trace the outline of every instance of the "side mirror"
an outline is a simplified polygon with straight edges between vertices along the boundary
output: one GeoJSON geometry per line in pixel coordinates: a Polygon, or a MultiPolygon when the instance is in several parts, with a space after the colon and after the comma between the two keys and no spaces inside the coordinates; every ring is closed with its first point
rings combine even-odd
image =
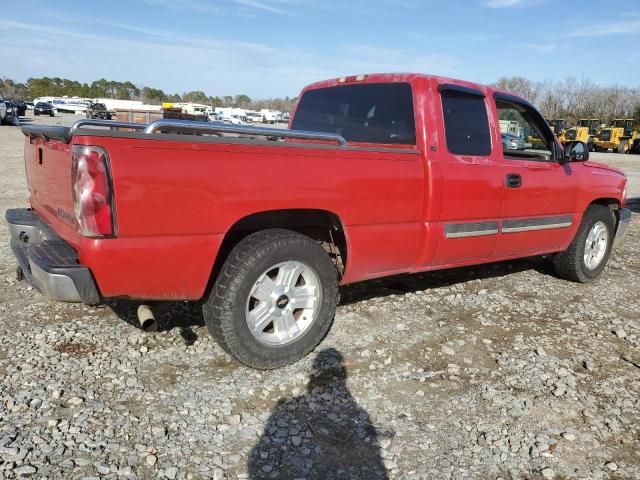
{"type": "Polygon", "coordinates": [[[563,159],[562,163],[575,162],[586,162],[589,158],[589,150],[587,144],[581,141],[570,141],[565,144],[563,155],[563,159]]]}

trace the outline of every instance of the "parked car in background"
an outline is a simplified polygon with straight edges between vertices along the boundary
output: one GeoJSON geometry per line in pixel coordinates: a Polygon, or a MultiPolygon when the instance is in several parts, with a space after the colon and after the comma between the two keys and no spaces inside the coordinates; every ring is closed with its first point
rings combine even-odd
{"type": "Polygon", "coordinates": [[[219,122],[223,120],[222,116],[219,115],[215,112],[208,112],[207,117],[208,121],[211,122],[219,122]]]}
{"type": "Polygon", "coordinates": [[[54,109],[52,105],[48,103],[44,102],[39,102],[35,104],[34,109],[34,115],[38,116],[39,115],[48,115],[52,117],[55,115],[54,109]]]}
{"type": "Polygon", "coordinates": [[[234,125],[249,126],[254,124],[250,122],[248,122],[246,117],[244,117],[237,115],[233,115],[224,119],[224,122],[227,123],[234,125]]]}
{"type": "Polygon", "coordinates": [[[20,117],[26,115],[27,105],[24,101],[20,100],[12,100],[14,105],[16,109],[16,115],[20,117]]]}
{"type": "Polygon", "coordinates": [[[254,123],[258,123],[263,121],[263,115],[258,112],[247,112],[246,117],[248,121],[254,123]]]}
{"type": "Polygon", "coordinates": [[[5,99],[4,102],[6,110],[5,117],[5,123],[12,123],[15,118],[16,120],[17,116],[17,115],[15,106],[11,100],[9,100],[5,99]]]}
{"type": "Polygon", "coordinates": [[[528,148],[532,148],[532,144],[526,142],[516,135],[508,133],[501,133],[503,149],[508,150],[524,150],[528,148]]]}
{"type": "Polygon", "coordinates": [[[1,95],[0,98],[0,124],[5,124],[6,122],[6,106],[2,97],[1,95]]]}
{"type": "Polygon", "coordinates": [[[541,114],[524,98],[480,84],[419,74],[372,74],[338,78],[311,84],[300,95],[289,129],[238,127],[247,137],[225,137],[218,124],[194,126],[179,120],[161,120],[135,132],[83,127],[81,119],[74,127],[23,125],[25,166],[30,208],[9,209],[6,213],[19,270],[36,288],[53,299],[94,304],[104,299],[122,297],[141,300],[200,301],[210,333],[228,354],[258,370],[280,367],[303,357],[320,343],[332,325],[340,285],[396,274],[422,272],[547,254],[558,276],[584,284],[597,279],[604,271],[613,247],[629,228],[631,212],[627,205],[627,179],[622,171],[590,161],[586,143],[570,141],[563,148],[541,114]],[[518,129],[539,132],[541,148],[507,149],[500,148],[499,118],[518,118],[518,129]],[[249,136],[278,136],[287,141],[260,141],[249,136]]]}
{"type": "Polygon", "coordinates": [[[274,110],[267,109],[263,109],[259,111],[262,116],[262,122],[272,124],[282,122],[283,118],[281,112],[274,110]]]}
{"type": "Polygon", "coordinates": [[[86,113],[86,118],[93,119],[112,120],[112,114],[107,108],[104,103],[91,103],[89,107],[87,108],[86,113]]]}

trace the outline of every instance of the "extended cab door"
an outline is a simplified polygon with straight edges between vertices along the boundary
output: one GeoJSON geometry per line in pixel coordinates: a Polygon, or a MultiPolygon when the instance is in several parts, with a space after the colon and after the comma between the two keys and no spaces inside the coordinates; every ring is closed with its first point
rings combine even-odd
{"type": "Polygon", "coordinates": [[[578,195],[579,171],[569,163],[560,163],[562,152],[550,128],[535,108],[520,98],[497,92],[494,96],[496,112],[501,128],[501,169],[504,186],[501,219],[501,231],[493,257],[519,256],[560,250],[570,242],[575,227],[578,195]]]}
{"type": "Polygon", "coordinates": [[[503,186],[500,165],[499,150],[493,145],[489,118],[490,104],[483,91],[458,85],[442,83],[437,86],[442,111],[438,127],[439,139],[437,150],[428,152],[429,156],[439,156],[442,170],[442,205],[440,213],[438,242],[435,255],[430,264],[435,266],[452,265],[487,259],[491,256],[498,236],[501,199],[503,186]]]}

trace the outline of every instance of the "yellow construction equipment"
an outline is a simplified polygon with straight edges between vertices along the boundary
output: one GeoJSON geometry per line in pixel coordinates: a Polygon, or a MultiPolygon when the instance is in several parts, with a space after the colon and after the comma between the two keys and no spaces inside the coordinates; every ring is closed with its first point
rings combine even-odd
{"type": "Polygon", "coordinates": [[[566,124],[564,119],[552,119],[549,123],[553,132],[560,141],[563,142],[566,129],[566,124]]]}
{"type": "Polygon", "coordinates": [[[634,128],[634,119],[615,119],[611,127],[603,128],[594,139],[594,146],[596,151],[606,152],[608,149],[612,149],[614,153],[628,153],[630,152],[637,133],[634,128]]]}
{"type": "Polygon", "coordinates": [[[640,131],[638,130],[634,130],[632,137],[630,140],[631,145],[630,149],[630,153],[639,154],[640,154],[640,131]]]}
{"type": "Polygon", "coordinates": [[[594,151],[594,138],[597,134],[600,126],[600,119],[579,119],[577,126],[567,129],[561,141],[563,145],[568,141],[581,141],[587,144],[589,148],[589,151],[594,151]]]}
{"type": "MultiPolygon", "coordinates": [[[[565,121],[561,119],[556,119],[550,120],[546,118],[544,119],[550,127],[553,133],[562,141],[565,129],[565,121]]],[[[541,149],[546,148],[545,143],[535,132],[530,132],[527,136],[527,142],[532,144],[532,149],[541,149]]]]}

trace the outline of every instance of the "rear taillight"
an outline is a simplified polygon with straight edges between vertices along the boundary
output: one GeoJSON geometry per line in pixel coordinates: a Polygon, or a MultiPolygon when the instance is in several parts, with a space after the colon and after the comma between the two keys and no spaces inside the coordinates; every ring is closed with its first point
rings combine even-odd
{"type": "Polygon", "coordinates": [[[108,156],[105,150],[99,147],[77,145],[73,147],[72,166],[72,187],[74,206],[74,212],[78,230],[83,236],[92,237],[110,236],[115,234],[114,223],[113,204],[108,165],[108,156]]]}

